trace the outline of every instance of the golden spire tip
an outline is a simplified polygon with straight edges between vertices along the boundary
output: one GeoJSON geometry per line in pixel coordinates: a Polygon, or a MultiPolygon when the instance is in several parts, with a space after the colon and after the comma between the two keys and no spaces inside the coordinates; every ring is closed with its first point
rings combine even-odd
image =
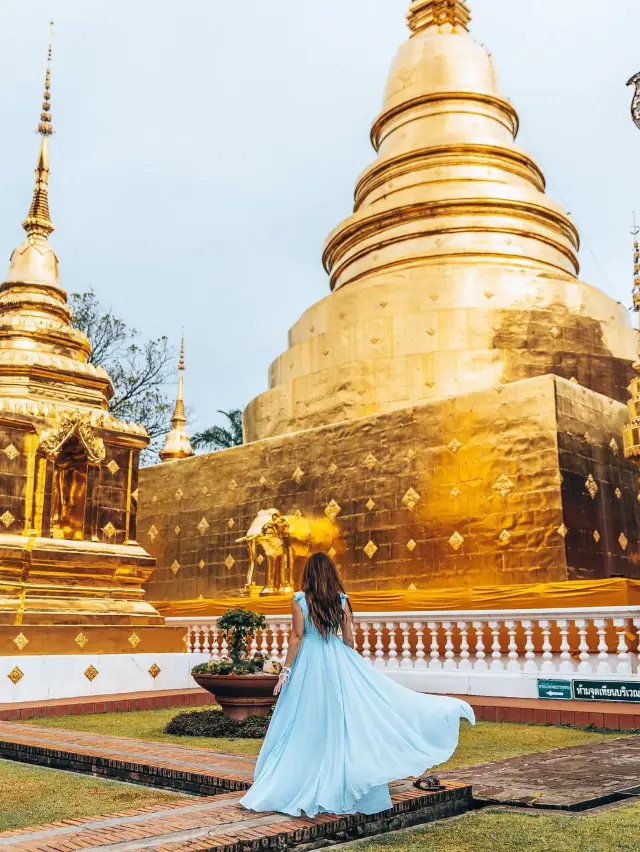
{"type": "Polygon", "coordinates": [[[448,25],[455,29],[460,28],[468,30],[472,14],[464,0],[412,0],[408,15],[408,24],[413,33],[417,33],[432,27],[440,27],[448,25]]]}

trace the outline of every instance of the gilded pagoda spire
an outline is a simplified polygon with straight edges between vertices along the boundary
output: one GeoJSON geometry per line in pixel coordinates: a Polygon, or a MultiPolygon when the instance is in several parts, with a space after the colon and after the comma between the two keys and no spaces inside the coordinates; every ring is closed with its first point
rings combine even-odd
{"type": "Polygon", "coordinates": [[[175,407],[171,422],[171,428],[167,435],[164,445],[158,454],[163,462],[177,460],[195,455],[194,454],[186,427],[187,421],[184,404],[184,371],[185,367],[184,354],[184,333],[182,337],[178,365],[178,383],[175,407]]]}
{"type": "Polygon", "coordinates": [[[48,197],[49,171],[49,156],[48,139],[54,132],[52,123],[51,106],[51,66],[54,29],[51,21],[50,37],[41,116],[36,132],[42,136],[36,170],[36,178],[33,199],[27,216],[23,223],[23,227],[30,237],[40,237],[46,240],[55,228],[50,217],[48,197]]]}
{"type": "Polygon", "coordinates": [[[407,17],[410,29],[415,33],[425,30],[431,27],[440,27],[448,25],[455,28],[460,27],[466,30],[471,19],[471,13],[464,0],[413,0],[407,17]]]}

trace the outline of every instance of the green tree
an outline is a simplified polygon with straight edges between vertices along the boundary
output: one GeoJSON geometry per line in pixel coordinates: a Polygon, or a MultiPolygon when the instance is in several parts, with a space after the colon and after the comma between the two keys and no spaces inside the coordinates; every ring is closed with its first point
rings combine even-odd
{"type": "Polygon", "coordinates": [[[204,449],[216,451],[242,445],[243,441],[242,410],[238,409],[227,411],[219,411],[227,420],[227,426],[220,426],[216,425],[195,434],[192,438],[191,442],[194,449],[204,449]]]}
{"type": "Polygon", "coordinates": [[[150,340],[142,340],[139,332],[110,310],[103,307],[93,291],[71,294],[70,301],[74,326],[86,334],[92,346],[91,363],[104,368],[111,377],[115,392],[109,404],[109,411],[119,419],[140,423],[145,427],[151,439],[151,444],[143,454],[143,462],[151,463],[157,459],[157,452],[168,429],[174,401],[167,391],[167,385],[173,381],[176,368],[176,353],[166,337],[150,340]]]}

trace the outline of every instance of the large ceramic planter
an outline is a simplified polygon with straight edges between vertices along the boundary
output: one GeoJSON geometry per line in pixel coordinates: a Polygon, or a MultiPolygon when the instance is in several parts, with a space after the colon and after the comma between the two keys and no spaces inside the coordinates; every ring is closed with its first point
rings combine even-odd
{"type": "Polygon", "coordinates": [[[273,691],[278,680],[278,675],[236,675],[194,674],[193,677],[198,685],[213,694],[227,716],[233,719],[241,720],[253,715],[258,716],[267,716],[276,701],[273,691]]]}

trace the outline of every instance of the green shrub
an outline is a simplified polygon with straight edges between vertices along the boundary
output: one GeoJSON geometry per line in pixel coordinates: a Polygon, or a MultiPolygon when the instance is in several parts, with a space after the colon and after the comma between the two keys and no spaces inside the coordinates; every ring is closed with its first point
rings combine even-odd
{"type": "Polygon", "coordinates": [[[235,720],[228,717],[220,710],[207,710],[181,713],[174,717],[167,725],[165,729],[165,733],[181,736],[185,736],[239,739],[239,738],[260,739],[265,736],[271,716],[265,717],[251,716],[244,720],[235,720]]]}
{"type": "Polygon", "coordinates": [[[192,668],[192,674],[227,674],[248,675],[261,673],[267,657],[257,652],[251,659],[247,658],[250,640],[254,638],[257,631],[266,629],[266,621],[264,615],[239,608],[227,611],[222,617],[218,619],[217,626],[224,633],[228,648],[229,657],[219,661],[200,664],[192,668]]]}
{"type": "Polygon", "coordinates": [[[257,654],[251,659],[244,659],[235,663],[229,658],[225,658],[217,662],[211,661],[196,665],[192,670],[192,675],[205,674],[226,675],[233,674],[257,674],[262,672],[266,659],[263,654],[257,654]]]}

